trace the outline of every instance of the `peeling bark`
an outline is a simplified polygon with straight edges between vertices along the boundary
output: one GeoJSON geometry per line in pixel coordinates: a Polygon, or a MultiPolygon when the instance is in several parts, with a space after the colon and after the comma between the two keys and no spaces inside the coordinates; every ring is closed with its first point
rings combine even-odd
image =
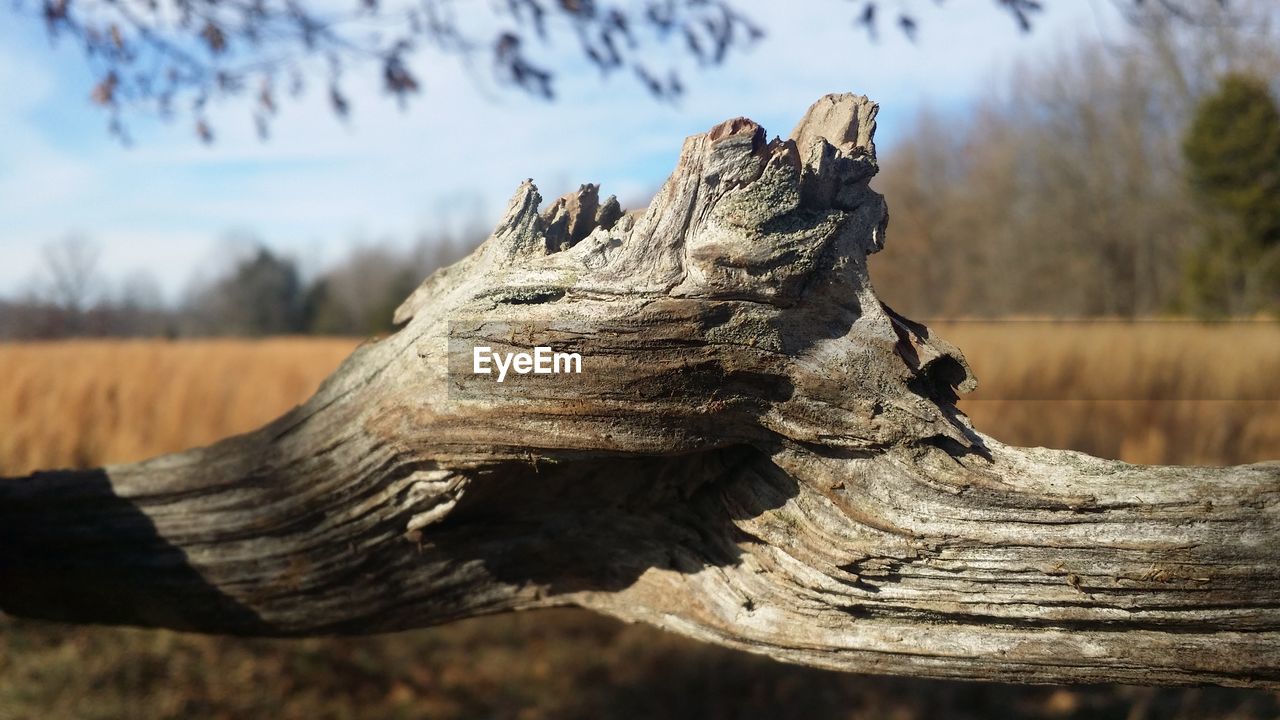
{"type": "Polygon", "coordinates": [[[1008,447],[972,428],[956,402],[976,383],[960,351],[880,303],[869,281],[865,257],[883,247],[888,212],[873,189],[875,104],[857,95],[821,98],[785,141],[742,117],[685,140],[678,166],[645,213],[627,214],[590,184],[541,211],[534,184],[521,184],[493,235],[470,257],[429,277],[396,312],[401,331],[357,350],[310,401],[259,431],[185,453],[91,471],[42,473],[0,482],[0,609],[13,615],[239,634],[290,636],[400,630],[496,612],[570,604],[791,662],[851,671],[1021,682],[1209,683],[1280,687],[1280,463],[1224,468],[1142,467],[1062,451],[1008,447]],[[474,376],[469,353],[478,345],[509,353],[542,345],[582,355],[581,374],[474,376]]]}

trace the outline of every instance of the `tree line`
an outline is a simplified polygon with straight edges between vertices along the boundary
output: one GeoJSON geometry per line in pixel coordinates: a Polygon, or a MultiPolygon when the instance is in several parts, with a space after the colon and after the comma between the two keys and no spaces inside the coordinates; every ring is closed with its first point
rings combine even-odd
{"type": "Polygon", "coordinates": [[[295,334],[372,335],[391,330],[393,310],[428,274],[465,256],[482,238],[475,231],[458,235],[443,234],[423,237],[406,248],[387,243],[354,247],[339,263],[312,278],[302,271],[297,260],[252,239],[226,269],[209,280],[192,282],[177,305],[164,303],[157,281],[144,274],[131,276],[112,289],[98,267],[99,248],[81,236],[66,237],[45,246],[42,268],[25,296],[15,300],[0,300],[0,339],[51,339],[74,336],[121,337],[261,336],[295,334]]]}

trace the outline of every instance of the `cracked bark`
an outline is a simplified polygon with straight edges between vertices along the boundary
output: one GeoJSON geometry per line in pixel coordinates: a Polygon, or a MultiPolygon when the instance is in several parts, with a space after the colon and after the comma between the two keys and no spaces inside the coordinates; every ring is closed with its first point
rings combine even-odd
{"type": "Polygon", "coordinates": [[[571,604],[786,661],[849,671],[1024,682],[1210,683],[1280,687],[1280,463],[1224,468],[1142,467],[1062,451],[1008,447],[972,428],[956,402],[975,382],[960,352],[878,301],[867,275],[866,256],[884,245],[885,203],[867,184],[875,172],[875,104],[856,95],[821,98],[787,140],[768,140],[762,127],[739,117],[685,141],[677,168],[646,212],[627,214],[589,184],[540,212],[534,184],[522,184],[493,235],[470,257],[429,277],[396,313],[400,332],[360,348],[307,403],[253,434],[139,464],[35,475],[0,481],[0,608],[9,614],[77,622],[159,626],[214,633],[288,636],[393,631],[497,612],[571,604]],[[504,351],[541,345],[582,354],[582,374],[474,376],[468,353],[477,344],[504,351]]]}

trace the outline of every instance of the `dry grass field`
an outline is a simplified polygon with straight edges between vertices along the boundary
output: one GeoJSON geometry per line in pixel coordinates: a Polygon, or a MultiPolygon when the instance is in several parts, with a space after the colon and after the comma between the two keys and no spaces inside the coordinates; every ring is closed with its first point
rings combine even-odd
{"type": "MultiPolygon", "coordinates": [[[[1231,464],[1280,457],[1280,323],[1098,322],[1014,320],[939,323],[932,330],[964,350],[979,379],[979,389],[960,403],[979,429],[1010,443],[1070,448],[1133,462],[1177,464],[1231,464]]],[[[358,343],[350,339],[279,338],[262,340],[128,341],[85,341],[0,344],[0,471],[15,476],[39,468],[91,466],[132,461],[207,443],[260,426],[306,398],[358,343]]]]}
{"type": "MultiPolygon", "coordinates": [[[[1213,689],[1159,690],[1120,687],[1044,688],[861,677],[791,667],[576,612],[556,611],[473,620],[441,628],[370,638],[292,641],[243,640],[126,629],[70,627],[0,618],[0,718],[369,718],[828,717],[851,718],[1026,717],[1047,718],[1280,718],[1280,697],[1273,693],[1213,689]]],[[[979,428],[1008,442],[1073,448],[1135,462],[1231,464],[1280,457],[1280,324],[1070,323],[1022,322],[940,324],[935,330],[965,350],[980,380],[979,392],[961,403],[979,428]]],[[[17,475],[39,467],[84,466],[128,461],[209,441],[262,424],[305,398],[356,344],[353,340],[273,339],[265,340],[74,342],[0,345],[0,474],[17,475]]]]}
{"type": "Polygon", "coordinates": [[[0,468],[0,473],[13,475],[39,468],[84,467],[130,461],[201,445],[260,426],[307,398],[358,344],[350,339],[277,338],[258,341],[217,339],[189,341],[71,341],[0,344],[0,468]]]}
{"type": "Polygon", "coordinates": [[[1012,444],[1075,449],[1095,455],[1138,463],[1221,465],[1280,459],[1280,322],[1228,322],[1208,324],[1182,321],[1102,322],[1007,320],[1001,321],[937,323],[933,330],[962,349],[980,381],[977,391],[959,403],[980,430],[1012,444]]]}

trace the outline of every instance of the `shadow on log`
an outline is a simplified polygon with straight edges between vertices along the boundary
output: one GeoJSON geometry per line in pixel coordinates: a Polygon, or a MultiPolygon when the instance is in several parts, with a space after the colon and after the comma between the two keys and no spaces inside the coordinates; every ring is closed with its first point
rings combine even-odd
{"type": "Polygon", "coordinates": [[[259,431],[178,455],[82,473],[48,473],[0,482],[0,610],[17,615],[239,634],[291,636],[393,631],[490,613],[570,604],[795,663],[859,672],[1008,681],[1280,686],[1280,463],[1208,469],[1134,466],[1064,451],[1007,447],[975,430],[955,403],[976,384],[961,352],[885,306],[872,290],[865,258],[883,247],[888,216],[882,196],[872,190],[876,105],[859,95],[830,95],[819,100],[785,141],[742,117],[685,140],[676,169],[646,211],[627,213],[589,184],[542,210],[532,182],[521,184],[493,235],[472,256],[429,277],[397,311],[398,333],[360,348],[307,403],[259,431]],[[475,372],[477,353],[534,353],[540,347],[578,356],[581,372],[475,372]]]}

